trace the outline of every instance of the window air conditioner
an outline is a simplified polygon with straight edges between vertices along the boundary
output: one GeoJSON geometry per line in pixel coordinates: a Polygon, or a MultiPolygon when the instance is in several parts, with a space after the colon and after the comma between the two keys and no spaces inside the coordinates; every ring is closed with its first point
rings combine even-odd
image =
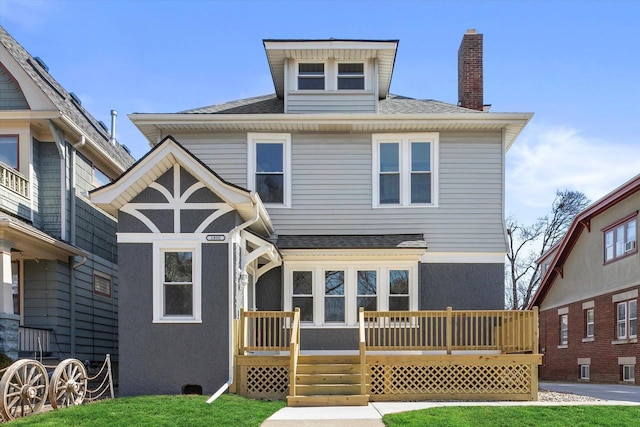
{"type": "Polygon", "coordinates": [[[625,243],[625,252],[628,252],[634,250],[636,247],[636,241],[629,241],[625,243]]]}

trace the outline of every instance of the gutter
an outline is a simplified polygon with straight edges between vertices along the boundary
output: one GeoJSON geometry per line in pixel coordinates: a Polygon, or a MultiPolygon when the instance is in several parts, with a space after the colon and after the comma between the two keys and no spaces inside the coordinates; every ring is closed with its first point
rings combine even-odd
{"type": "MultiPolygon", "coordinates": [[[[229,303],[228,307],[230,316],[229,317],[229,341],[228,345],[229,355],[229,380],[219,388],[206,402],[209,404],[213,402],[228,389],[234,380],[234,344],[233,323],[234,297],[233,287],[229,293],[229,303]]],[[[260,217],[260,202],[256,192],[254,191],[249,194],[254,208],[254,217],[235,227],[229,232],[229,236],[239,235],[240,231],[241,231],[258,221],[260,217]]],[[[235,287],[235,282],[232,286],[235,287]]],[[[229,247],[232,249],[233,245],[229,247]]]]}

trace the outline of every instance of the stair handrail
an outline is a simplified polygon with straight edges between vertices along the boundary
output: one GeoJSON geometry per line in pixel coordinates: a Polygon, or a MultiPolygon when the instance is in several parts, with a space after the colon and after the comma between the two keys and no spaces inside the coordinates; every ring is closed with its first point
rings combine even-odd
{"type": "Polygon", "coordinates": [[[367,394],[366,391],[367,376],[366,357],[366,338],[365,329],[364,312],[364,308],[360,306],[359,311],[359,345],[360,367],[360,373],[361,389],[360,394],[363,395],[367,394]]]}
{"type": "Polygon", "coordinates": [[[300,351],[300,308],[296,307],[294,311],[293,321],[291,327],[290,352],[290,361],[289,378],[290,385],[289,396],[296,396],[296,381],[298,358],[300,351]]]}

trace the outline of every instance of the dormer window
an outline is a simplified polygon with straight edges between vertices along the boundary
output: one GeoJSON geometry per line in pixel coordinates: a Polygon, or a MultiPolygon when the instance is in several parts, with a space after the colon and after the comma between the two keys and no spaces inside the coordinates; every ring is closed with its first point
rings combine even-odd
{"type": "Polygon", "coordinates": [[[325,63],[298,63],[298,90],[325,90],[325,63]]]}
{"type": "Polygon", "coordinates": [[[364,90],[365,86],[364,69],[364,63],[338,63],[337,90],[364,90]]]}

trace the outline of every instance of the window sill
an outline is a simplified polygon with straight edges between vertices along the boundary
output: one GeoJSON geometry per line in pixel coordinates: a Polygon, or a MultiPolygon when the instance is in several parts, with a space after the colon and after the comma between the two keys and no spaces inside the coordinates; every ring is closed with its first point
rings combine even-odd
{"type": "Polygon", "coordinates": [[[152,321],[155,324],[201,324],[203,320],[189,319],[156,319],[152,321]]]}
{"type": "Polygon", "coordinates": [[[631,338],[629,339],[620,339],[614,340],[610,343],[613,345],[624,344],[633,344],[638,342],[637,338],[631,338]]]}
{"type": "Polygon", "coordinates": [[[586,337],[582,339],[582,342],[594,342],[595,340],[595,338],[593,337],[586,337]]]}
{"type": "Polygon", "coordinates": [[[435,204],[409,204],[405,205],[399,204],[379,204],[371,206],[375,209],[384,209],[391,208],[389,209],[408,208],[436,208],[439,206],[435,204]]]}
{"type": "Polygon", "coordinates": [[[565,345],[558,345],[557,348],[560,349],[567,349],[569,347],[568,344],[563,344],[565,345]]]}

